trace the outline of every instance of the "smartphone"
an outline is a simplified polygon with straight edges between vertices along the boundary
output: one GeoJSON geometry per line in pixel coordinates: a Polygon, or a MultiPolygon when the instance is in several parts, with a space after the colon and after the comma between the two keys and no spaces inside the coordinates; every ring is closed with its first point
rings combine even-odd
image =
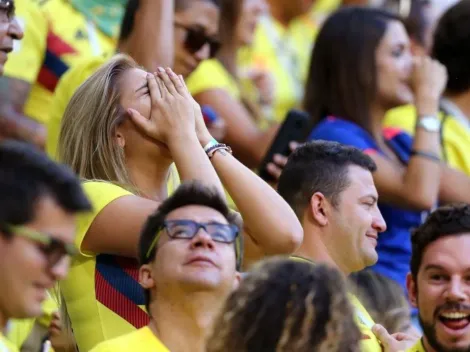
{"type": "Polygon", "coordinates": [[[289,111],[274,140],[259,167],[259,176],[266,181],[274,181],[274,178],[266,169],[267,164],[272,161],[274,154],[280,154],[285,156],[289,156],[291,152],[289,145],[289,143],[293,141],[301,143],[307,139],[311,131],[311,120],[309,115],[305,112],[293,109],[289,111]]]}

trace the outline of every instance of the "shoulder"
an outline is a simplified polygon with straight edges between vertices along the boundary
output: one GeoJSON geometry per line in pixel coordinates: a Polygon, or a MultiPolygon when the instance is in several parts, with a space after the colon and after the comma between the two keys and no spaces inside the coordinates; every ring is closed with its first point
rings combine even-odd
{"type": "Polygon", "coordinates": [[[362,150],[376,149],[376,144],[375,142],[368,132],[353,122],[333,117],[327,117],[314,127],[310,136],[310,140],[321,140],[334,141],[346,145],[355,147],[362,150]]]}
{"type": "Polygon", "coordinates": [[[210,59],[202,62],[198,67],[187,79],[188,88],[192,95],[196,95],[205,91],[213,89],[222,89],[228,91],[231,95],[238,94],[236,86],[236,81],[220,62],[218,59],[210,59]]]}
{"type": "Polygon", "coordinates": [[[113,200],[126,195],[132,195],[132,193],[124,188],[110,182],[104,181],[86,181],[82,183],[82,187],[92,203],[95,211],[102,208],[106,205],[113,200]]]}

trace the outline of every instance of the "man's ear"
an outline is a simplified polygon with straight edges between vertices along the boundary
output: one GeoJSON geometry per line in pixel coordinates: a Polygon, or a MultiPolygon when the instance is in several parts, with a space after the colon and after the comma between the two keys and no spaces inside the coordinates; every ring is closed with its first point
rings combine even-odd
{"type": "Polygon", "coordinates": [[[324,195],[319,192],[317,192],[312,195],[309,205],[310,214],[315,222],[320,226],[324,226],[328,225],[329,221],[328,219],[330,211],[330,205],[328,201],[324,195]]]}
{"type": "Polygon", "coordinates": [[[417,293],[417,284],[411,273],[408,273],[406,279],[406,283],[408,294],[408,298],[410,302],[410,303],[413,307],[417,308],[418,305],[417,300],[418,302],[417,293]]]}
{"type": "Polygon", "coordinates": [[[155,287],[155,282],[153,278],[152,271],[150,265],[146,264],[143,264],[139,269],[139,282],[142,287],[147,290],[155,287]]]}

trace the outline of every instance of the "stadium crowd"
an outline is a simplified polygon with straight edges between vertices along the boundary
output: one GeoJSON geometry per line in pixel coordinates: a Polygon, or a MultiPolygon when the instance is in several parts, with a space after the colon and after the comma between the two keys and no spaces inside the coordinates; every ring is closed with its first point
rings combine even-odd
{"type": "Polygon", "coordinates": [[[470,0],[0,0],[0,352],[109,352],[114,351],[195,352],[470,352],[470,0]]]}

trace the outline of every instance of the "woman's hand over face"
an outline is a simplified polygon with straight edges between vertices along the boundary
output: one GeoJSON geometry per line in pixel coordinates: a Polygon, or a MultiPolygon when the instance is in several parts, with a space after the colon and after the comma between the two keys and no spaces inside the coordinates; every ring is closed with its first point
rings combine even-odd
{"type": "Polygon", "coordinates": [[[188,90],[182,77],[177,75],[170,69],[159,68],[157,73],[147,75],[148,84],[151,98],[151,111],[150,118],[146,118],[134,109],[129,109],[128,112],[136,125],[140,128],[151,138],[169,145],[174,142],[179,142],[196,133],[196,121],[194,100],[188,90]]]}

